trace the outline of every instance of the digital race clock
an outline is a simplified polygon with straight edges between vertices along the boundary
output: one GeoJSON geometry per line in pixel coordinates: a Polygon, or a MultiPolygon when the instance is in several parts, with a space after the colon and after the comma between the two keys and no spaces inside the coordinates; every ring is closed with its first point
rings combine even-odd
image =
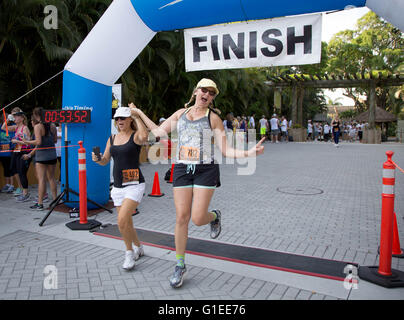
{"type": "Polygon", "coordinates": [[[44,110],[42,116],[42,121],[46,123],[91,123],[91,110],[87,109],[85,110],[44,110]]]}

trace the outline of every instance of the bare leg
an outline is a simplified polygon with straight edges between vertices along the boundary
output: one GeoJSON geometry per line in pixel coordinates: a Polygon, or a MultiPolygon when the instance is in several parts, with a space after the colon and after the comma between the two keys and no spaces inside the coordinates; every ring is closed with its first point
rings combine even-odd
{"type": "Polygon", "coordinates": [[[194,188],[193,191],[192,216],[192,220],[194,224],[198,226],[202,226],[207,224],[214,220],[215,215],[208,211],[209,205],[212,197],[214,193],[215,189],[201,188],[194,188]]]}
{"type": "Polygon", "coordinates": [[[126,246],[126,250],[133,250],[132,243],[134,243],[138,247],[140,246],[140,242],[137,235],[136,231],[133,226],[132,214],[136,209],[139,203],[129,199],[125,199],[120,207],[117,207],[118,215],[118,226],[123,239],[126,246]]]}
{"type": "Polygon", "coordinates": [[[35,165],[35,166],[38,182],[38,204],[43,204],[43,198],[45,194],[46,190],[46,165],[37,162],[35,165]]]}
{"type": "Polygon", "coordinates": [[[191,217],[191,208],[192,202],[193,188],[173,188],[174,200],[176,211],[175,239],[176,253],[180,255],[184,255],[186,247],[188,235],[188,227],[189,221],[191,217]]]}
{"type": "Polygon", "coordinates": [[[57,187],[55,177],[56,164],[54,165],[47,165],[46,172],[47,179],[49,184],[53,199],[56,199],[57,195],[57,187]]]}

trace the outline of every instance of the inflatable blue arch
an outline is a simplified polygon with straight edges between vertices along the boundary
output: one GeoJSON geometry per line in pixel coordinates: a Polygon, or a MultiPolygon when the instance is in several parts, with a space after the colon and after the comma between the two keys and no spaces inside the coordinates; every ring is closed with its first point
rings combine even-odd
{"type": "MultiPolygon", "coordinates": [[[[404,9],[404,1],[398,0],[381,1],[377,0],[314,0],[310,1],[294,0],[281,1],[276,0],[206,0],[202,2],[194,0],[114,0],[106,11],[65,66],[63,76],[63,108],[90,108],[92,112],[92,121],[88,124],[68,124],[68,140],[77,145],[77,141],[82,140],[87,153],[87,196],[99,204],[106,204],[109,198],[110,166],[102,167],[91,162],[91,151],[93,146],[100,146],[102,151],[111,132],[111,106],[112,86],[154,36],[156,32],[204,26],[221,23],[261,19],[302,14],[346,9],[352,7],[361,7],[366,6],[397,27],[404,31],[404,20],[402,16],[404,9]]],[[[77,152],[71,151],[69,155],[69,184],[72,189],[78,191],[78,167],[77,152]]],[[[65,153],[62,149],[62,167],[64,169],[65,153]]],[[[79,201],[72,193],[69,200],[79,201]]],[[[65,178],[62,174],[62,185],[65,185],[65,178]]],[[[91,204],[87,204],[90,209],[95,207],[91,204]]]]}

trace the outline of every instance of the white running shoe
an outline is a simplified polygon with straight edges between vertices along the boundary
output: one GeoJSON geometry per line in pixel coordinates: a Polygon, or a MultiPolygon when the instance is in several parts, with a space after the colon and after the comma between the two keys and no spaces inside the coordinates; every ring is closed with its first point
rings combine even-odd
{"type": "Polygon", "coordinates": [[[128,271],[133,269],[135,266],[135,262],[134,251],[130,250],[127,250],[125,253],[125,259],[122,268],[128,271]]]}
{"type": "Polygon", "coordinates": [[[140,245],[140,247],[136,247],[135,245],[134,250],[134,260],[137,261],[140,257],[144,255],[144,252],[143,245],[140,245]]]}

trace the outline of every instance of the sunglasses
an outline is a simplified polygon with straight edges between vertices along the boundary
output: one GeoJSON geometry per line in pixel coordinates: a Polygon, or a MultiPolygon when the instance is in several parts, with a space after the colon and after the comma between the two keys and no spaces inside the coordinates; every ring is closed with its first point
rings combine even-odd
{"type": "Polygon", "coordinates": [[[205,93],[209,92],[210,97],[211,96],[215,96],[216,95],[216,91],[207,89],[208,88],[202,87],[200,88],[203,93],[205,93]]]}
{"type": "Polygon", "coordinates": [[[115,117],[115,120],[122,120],[123,121],[127,119],[129,117],[115,117]]]}

